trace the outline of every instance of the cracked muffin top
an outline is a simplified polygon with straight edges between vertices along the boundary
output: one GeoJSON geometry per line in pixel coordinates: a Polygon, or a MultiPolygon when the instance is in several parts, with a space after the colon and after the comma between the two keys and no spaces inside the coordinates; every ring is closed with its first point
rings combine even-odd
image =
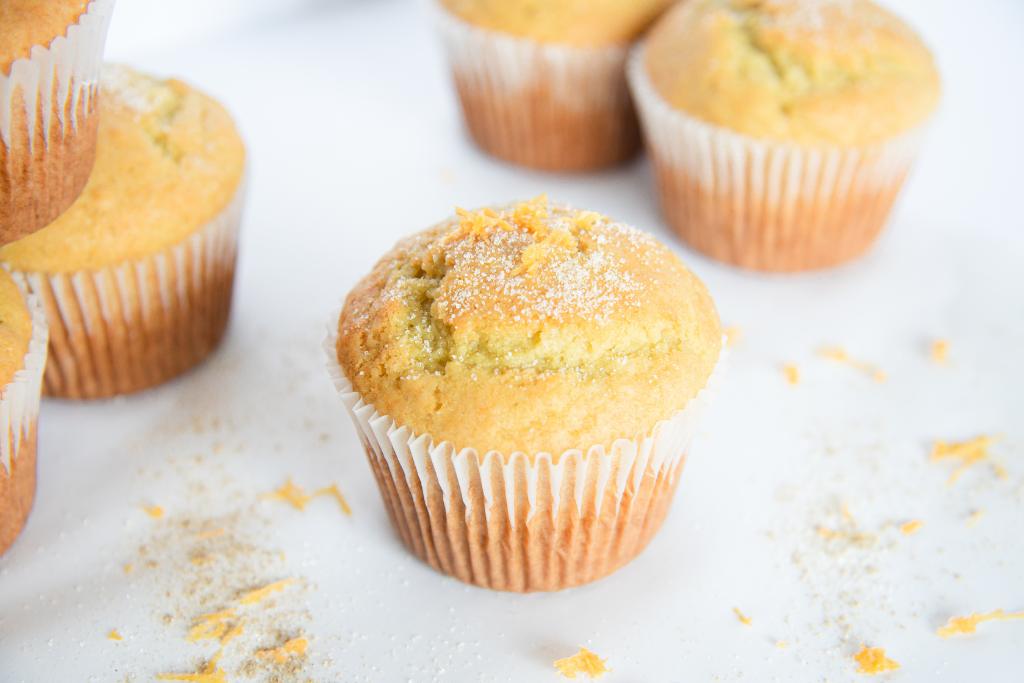
{"type": "Polygon", "coordinates": [[[579,46],[603,46],[631,43],[673,0],[440,0],[442,5],[458,17],[480,27],[541,42],[579,46]]]}
{"type": "Polygon", "coordinates": [[[76,23],[88,7],[88,0],[1,0],[0,9],[0,74],[9,75],[12,63],[17,59],[28,58],[34,46],[48,47],[55,38],[66,35],[68,27],[76,23]]]}
{"type": "Polygon", "coordinates": [[[659,421],[682,409],[705,386],[721,351],[722,333],[715,308],[704,285],[665,247],[645,233],[593,212],[551,206],[544,197],[510,206],[458,212],[455,217],[398,243],[349,294],[339,320],[337,358],[349,381],[366,402],[418,435],[429,434],[434,442],[486,451],[560,454],[569,449],[583,449],[649,433],[659,421]]]}
{"type": "Polygon", "coordinates": [[[177,80],[157,80],[124,67],[104,66],[96,163],[84,191],[66,212],[47,227],[19,241],[0,248],[0,259],[15,269],[26,271],[65,272],[103,267],[144,257],[181,242],[218,215],[234,197],[243,176],[245,157],[244,145],[227,111],[215,101],[177,80]]]}
{"type": "Polygon", "coordinates": [[[858,147],[888,139],[921,124],[936,108],[940,90],[939,76],[930,53],[919,37],[897,17],[868,0],[691,0],[679,4],[659,21],[651,31],[644,56],[647,72],[655,89],[672,106],[702,120],[754,137],[811,145],[826,144],[858,147]]]}

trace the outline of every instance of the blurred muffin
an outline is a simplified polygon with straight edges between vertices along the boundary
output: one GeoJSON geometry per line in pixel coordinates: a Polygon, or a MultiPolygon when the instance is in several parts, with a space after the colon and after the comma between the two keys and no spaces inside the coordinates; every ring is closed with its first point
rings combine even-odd
{"type": "Polygon", "coordinates": [[[548,170],[587,170],[613,165],[630,157],[639,148],[639,133],[625,78],[625,62],[630,44],[671,0],[552,0],[542,3],[531,0],[440,0],[439,22],[467,127],[479,146],[492,155],[521,165],[548,170]]]}
{"type": "Polygon", "coordinates": [[[94,161],[97,126],[97,85],[113,0],[5,0],[0,3],[0,177],[0,246],[46,226],[69,206],[84,188],[94,161]]]}
{"type": "Polygon", "coordinates": [[[692,0],[675,7],[658,22],[630,65],[630,78],[659,182],[662,203],[669,223],[692,246],[720,260],[755,269],[788,271],[827,267],[852,259],[867,249],[882,230],[919,146],[925,122],[937,106],[941,84],[932,57],[917,35],[896,17],[868,0],[692,0]]]}
{"type": "Polygon", "coordinates": [[[548,206],[544,198],[512,206],[467,212],[399,243],[348,296],[328,348],[333,375],[356,424],[395,526],[409,548],[434,567],[467,582],[506,591],[556,590],[603,577],[638,554],[661,524],[672,496],[706,386],[720,356],[722,333],[715,308],[703,284],[667,249],[645,234],[595,213],[548,206]]]}
{"type": "Polygon", "coordinates": [[[33,503],[36,486],[36,426],[40,401],[41,383],[46,356],[46,328],[45,317],[35,298],[26,299],[10,275],[0,268],[0,430],[3,434],[0,444],[0,556],[12,545],[24,526],[33,503]]]}
{"type": "Polygon", "coordinates": [[[243,200],[245,147],[228,113],[217,102],[177,80],[160,81],[120,66],[105,69],[96,165],[83,194],[67,212],[43,230],[0,249],[0,261],[24,279],[44,303],[50,326],[50,358],[45,377],[46,393],[71,398],[96,398],[131,392],[159,384],[197,364],[217,346],[224,332],[230,307],[238,234],[243,200]]]}

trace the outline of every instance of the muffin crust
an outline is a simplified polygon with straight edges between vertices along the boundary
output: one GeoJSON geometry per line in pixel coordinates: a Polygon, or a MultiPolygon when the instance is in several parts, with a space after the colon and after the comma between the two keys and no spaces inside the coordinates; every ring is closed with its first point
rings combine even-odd
{"type": "Polygon", "coordinates": [[[32,333],[30,316],[21,292],[9,274],[0,268],[0,390],[10,383],[17,371],[23,367],[32,333]]]}
{"type": "Polygon", "coordinates": [[[895,16],[868,0],[691,0],[675,6],[652,30],[645,51],[646,69],[657,92],[674,107],[700,119],[754,137],[811,145],[828,144],[855,146],[871,144],[896,136],[922,123],[936,107],[940,90],[939,77],[930,53],[918,36],[895,16]]]}
{"type": "Polygon", "coordinates": [[[348,296],[339,323],[338,360],[350,382],[368,403],[413,431],[460,448],[559,455],[569,449],[584,449],[642,435],[683,407],[705,386],[721,351],[721,331],[717,314],[704,285],[667,249],[645,234],[595,213],[550,206],[544,197],[512,206],[459,212],[457,216],[399,243],[348,296]]]}
{"type": "Polygon", "coordinates": [[[599,46],[629,43],[646,28],[672,0],[441,0],[442,4],[454,14],[469,22],[481,27],[542,42],[584,46],[599,46]]]}
{"type": "Polygon", "coordinates": [[[0,258],[18,270],[56,273],[93,269],[142,257],[181,242],[221,212],[235,194],[243,174],[245,155],[243,143],[228,113],[218,103],[177,80],[160,81],[122,67],[106,67],[104,72],[99,133],[95,166],[82,194],[63,215],[45,228],[17,242],[0,248],[0,258]]]}
{"type": "Polygon", "coordinates": [[[13,62],[18,59],[29,57],[33,46],[48,47],[54,39],[65,34],[68,27],[76,23],[86,10],[90,0],[3,0],[0,5],[0,74],[7,75],[13,62]]]}

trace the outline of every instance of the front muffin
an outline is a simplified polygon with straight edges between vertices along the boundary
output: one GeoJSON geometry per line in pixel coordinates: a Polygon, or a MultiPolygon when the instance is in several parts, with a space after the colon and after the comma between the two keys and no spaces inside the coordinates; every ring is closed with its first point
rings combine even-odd
{"type": "Polygon", "coordinates": [[[87,180],[94,161],[98,119],[98,98],[97,87],[107,28],[114,4],[113,0],[5,0],[0,3],[0,246],[45,227],[70,205],[81,192],[87,180]]]}
{"type": "Polygon", "coordinates": [[[40,398],[42,374],[46,358],[46,324],[42,310],[34,297],[26,299],[10,275],[0,268],[0,556],[8,549],[20,533],[31,509],[36,489],[36,428],[40,398]]]}
{"type": "Polygon", "coordinates": [[[525,166],[550,170],[586,170],[612,165],[630,157],[639,146],[639,134],[625,79],[625,62],[629,46],[670,0],[553,0],[541,3],[529,0],[440,0],[439,22],[468,129],[479,146],[492,155],[525,166]]]}
{"type": "Polygon", "coordinates": [[[656,166],[668,221],[689,243],[717,258],[740,265],[770,270],[795,270],[833,265],[863,253],[882,228],[912,160],[923,125],[937,106],[940,84],[932,56],[916,34],[893,15],[868,0],[696,0],[680,4],[658,22],[631,66],[630,76],[656,166]]]}
{"type": "Polygon", "coordinates": [[[244,146],[227,112],[218,103],[177,80],[160,81],[124,68],[109,67],[104,75],[102,113],[95,168],[83,193],[65,214],[41,231],[0,250],[0,259],[38,294],[45,305],[51,329],[51,359],[46,372],[46,392],[75,399],[108,396],[139,390],[165,381],[201,361],[221,339],[228,318],[243,194],[244,146]]]}
{"type": "Polygon", "coordinates": [[[400,533],[415,551],[436,567],[472,583],[508,590],[552,590],[597,579],[636,556],[660,524],[676,482],[698,397],[715,368],[721,349],[721,328],[706,288],[669,251],[647,235],[595,213],[550,206],[542,199],[507,207],[468,212],[398,244],[350,294],[339,319],[333,355],[373,465],[400,533]],[[379,415],[394,423],[389,435],[381,432],[379,415]]]}

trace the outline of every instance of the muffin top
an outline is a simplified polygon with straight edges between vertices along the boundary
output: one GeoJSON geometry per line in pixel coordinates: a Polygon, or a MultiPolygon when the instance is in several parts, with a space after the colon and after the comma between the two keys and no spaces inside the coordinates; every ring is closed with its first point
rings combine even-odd
{"type": "Polygon", "coordinates": [[[722,333],[716,311],[704,285],[668,249],[644,233],[593,212],[552,207],[544,197],[511,206],[457,212],[457,216],[398,243],[348,295],[339,321],[337,359],[354,388],[366,402],[417,434],[429,434],[434,441],[487,451],[560,454],[569,449],[611,444],[616,439],[640,436],[683,407],[704,387],[720,354],[722,333]]]}
{"type": "Polygon", "coordinates": [[[496,31],[543,42],[583,46],[601,46],[629,43],[646,28],[661,11],[674,0],[440,0],[443,5],[454,14],[475,25],[496,31]]]}
{"type": "Polygon", "coordinates": [[[859,146],[878,142],[907,131],[925,120],[937,105],[941,83],[932,57],[920,38],[894,15],[867,0],[689,0],[672,9],[652,30],[645,51],[646,69],[656,90],[674,107],[700,119],[753,137],[811,145],[859,146]]]}
{"type": "Polygon", "coordinates": [[[10,275],[6,270],[0,268],[0,390],[11,382],[16,372],[23,367],[32,334],[30,316],[22,294],[10,275]]]}
{"type": "Polygon", "coordinates": [[[12,63],[17,59],[29,57],[32,47],[37,45],[47,47],[56,37],[65,35],[68,27],[76,23],[89,4],[89,0],[1,0],[0,9],[0,74],[8,75],[12,63]]]}
{"type": "Polygon", "coordinates": [[[179,81],[154,79],[123,67],[104,68],[96,163],[82,194],[64,214],[46,228],[0,249],[0,259],[18,270],[60,272],[98,268],[145,256],[181,242],[220,213],[233,197],[243,176],[245,153],[243,143],[228,113],[217,102],[179,81]]]}

